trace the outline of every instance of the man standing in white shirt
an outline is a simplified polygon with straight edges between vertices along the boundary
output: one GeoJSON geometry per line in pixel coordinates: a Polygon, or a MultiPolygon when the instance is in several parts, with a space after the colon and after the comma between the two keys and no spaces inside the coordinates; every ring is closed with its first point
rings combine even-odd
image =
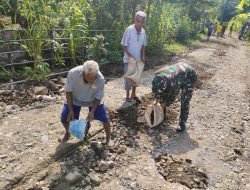
{"type": "MultiPolygon", "coordinates": [[[[124,54],[123,60],[124,64],[124,71],[125,75],[128,69],[128,64],[129,57],[133,57],[136,61],[141,61],[145,64],[145,47],[147,43],[145,30],[142,28],[145,22],[146,18],[146,14],[142,11],[138,11],[135,15],[134,20],[134,24],[128,27],[125,31],[122,39],[121,44],[123,48],[124,54]]],[[[126,100],[129,100],[129,98],[136,98],[136,87],[132,85],[132,92],[130,96],[131,85],[128,80],[125,79],[126,100]]]]}

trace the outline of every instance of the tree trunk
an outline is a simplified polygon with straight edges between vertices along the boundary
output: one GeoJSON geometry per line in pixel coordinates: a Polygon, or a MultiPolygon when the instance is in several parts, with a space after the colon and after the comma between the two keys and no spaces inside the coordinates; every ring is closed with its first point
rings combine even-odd
{"type": "Polygon", "coordinates": [[[152,2],[152,0],[148,0],[148,5],[146,13],[147,17],[148,18],[149,18],[150,10],[152,2]]]}
{"type": "Polygon", "coordinates": [[[134,23],[134,18],[136,10],[136,5],[138,4],[138,0],[133,0],[132,3],[132,23],[134,23]]]}
{"type": "Polygon", "coordinates": [[[188,8],[189,6],[188,11],[188,16],[191,17],[191,8],[192,0],[189,0],[189,4],[188,8]]]}

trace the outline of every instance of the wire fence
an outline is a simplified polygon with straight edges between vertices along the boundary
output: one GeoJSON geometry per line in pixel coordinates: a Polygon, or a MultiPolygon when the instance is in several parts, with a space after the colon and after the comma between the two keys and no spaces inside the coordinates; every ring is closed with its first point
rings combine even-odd
{"type": "MultiPolygon", "coordinates": [[[[96,35],[102,34],[105,40],[111,37],[114,30],[71,30],[61,29],[47,30],[48,34],[43,35],[46,37],[38,38],[29,38],[21,35],[22,33],[27,32],[25,29],[19,30],[9,29],[0,30],[0,70],[7,70],[12,73],[15,73],[17,69],[19,70],[26,66],[32,67],[34,65],[35,61],[31,55],[38,53],[35,51],[40,51],[42,61],[48,63],[51,70],[53,74],[49,74],[48,77],[59,75],[61,74],[61,72],[57,73],[55,72],[57,67],[62,67],[58,62],[58,55],[56,55],[57,51],[59,50],[55,43],[60,44],[64,44],[60,48],[61,53],[59,58],[62,62],[67,64],[66,67],[67,68],[71,67],[72,62],[80,62],[88,58],[87,52],[90,45],[96,37],[96,35]],[[37,47],[31,48],[28,51],[25,47],[32,42],[33,44],[49,42],[47,46],[45,45],[37,49],[37,47]],[[60,36],[63,32],[67,32],[67,36],[60,36]],[[74,49],[71,48],[74,44],[74,49]],[[57,36],[54,34],[60,34],[57,36]]],[[[101,63],[102,64],[109,63],[109,60],[101,63]]],[[[35,30],[30,31],[31,32],[40,32],[35,30]]],[[[92,51],[98,51],[97,49],[92,51]]]]}

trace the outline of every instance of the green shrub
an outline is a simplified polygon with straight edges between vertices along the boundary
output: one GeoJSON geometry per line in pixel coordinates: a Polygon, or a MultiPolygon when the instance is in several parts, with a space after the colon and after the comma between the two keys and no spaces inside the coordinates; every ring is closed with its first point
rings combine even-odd
{"type": "Polygon", "coordinates": [[[11,78],[11,73],[10,72],[0,71],[0,82],[9,82],[11,78]]]}
{"type": "Polygon", "coordinates": [[[169,56],[167,57],[174,55],[180,54],[184,52],[185,52],[186,48],[187,50],[186,46],[185,46],[181,44],[173,43],[175,44],[168,44],[164,45],[163,49],[164,55],[169,56]]]}
{"type": "Polygon", "coordinates": [[[107,61],[106,56],[108,52],[105,46],[108,45],[104,43],[104,39],[105,39],[103,35],[101,33],[100,35],[96,35],[95,37],[90,38],[90,41],[87,47],[87,55],[88,59],[92,59],[96,61],[101,64],[107,61]]]}
{"type": "Polygon", "coordinates": [[[30,67],[24,67],[23,71],[22,73],[24,78],[27,80],[41,81],[47,79],[47,75],[48,75],[50,71],[49,66],[49,64],[45,62],[44,61],[41,65],[40,63],[36,69],[34,69],[30,67]]]}
{"type": "Polygon", "coordinates": [[[183,16],[185,17],[179,18],[177,25],[176,23],[175,34],[175,38],[176,42],[181,43],[185,43],[191,38],[192,28],[190,17],[189,19],[187,16],[183,16]]]}

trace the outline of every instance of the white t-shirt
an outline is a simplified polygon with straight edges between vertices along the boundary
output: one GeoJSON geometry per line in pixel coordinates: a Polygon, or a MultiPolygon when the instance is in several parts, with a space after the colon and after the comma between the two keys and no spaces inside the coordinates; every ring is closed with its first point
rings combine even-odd
{"type": "MultiPolygon", "coordinates": [[[[141,32],[138,34],[136,30],[135,26],[134,24],[130,26],[125,30],[121,43],[122,46],[127,46],[128,51],[129,51],[136,60],[141,60],[141,50],[142,46],[146,46],[147,43],[145,30],[142,28],[141,32]]],[[[127,54],[125,52],[124,54],[123,61],[124,63],[128,63],[128,58],[129,58],[127,54]]]]}
{"type": "Polygon", "coordinates": [[[105,81],[104,77],[100,71],[99,72],[97,78],[96,83],[91,85],[85,82],[82,75],[83,70],[83,66],[77,66],[69,71],[65,85],[65,92],[72,92],[73,94],[73,104],[79,106],[86,106],[88,107],[93,105],[93,102],[95,98],[99,100],[102,100],[104,96],[104,87],[105,81]]]}

